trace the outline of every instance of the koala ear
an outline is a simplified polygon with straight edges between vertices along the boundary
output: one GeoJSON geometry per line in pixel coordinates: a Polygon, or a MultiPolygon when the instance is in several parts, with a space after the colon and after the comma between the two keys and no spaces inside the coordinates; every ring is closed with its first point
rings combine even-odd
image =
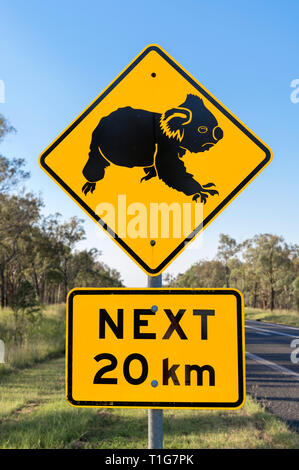
{"type": "Polygon", "coordinates": [[[160,119],[160,126],[163,132],[170,138],[175,138],[180,141],[182,141],[184,135],[184,131],[183,127],[191,121],[192,117],[192,113],[189,109],[181,107],[173,108],[163,113],[160,119]]]}

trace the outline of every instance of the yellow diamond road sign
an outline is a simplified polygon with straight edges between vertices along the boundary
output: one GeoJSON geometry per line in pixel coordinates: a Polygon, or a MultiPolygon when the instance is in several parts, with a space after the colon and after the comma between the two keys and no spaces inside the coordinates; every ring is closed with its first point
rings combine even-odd
{"type": "Polygon", "coordinates": [[[81,289],[73,289],[69,294],[67,306],[67,401],[75,406],[162,408],[211,408],[236,409],[243,405],[245,397],[244,323],[242,294],[232,289],[81,289]]]}
{"type": "Polygon", "coordinates": [[[160,273],[233,199],[271,160],[271,151],[264,143],[162,49],[154,45],[146,48],[70,125],[40,156],[40,165],[118,244],[145,272],[154,275],[160,273]]]}

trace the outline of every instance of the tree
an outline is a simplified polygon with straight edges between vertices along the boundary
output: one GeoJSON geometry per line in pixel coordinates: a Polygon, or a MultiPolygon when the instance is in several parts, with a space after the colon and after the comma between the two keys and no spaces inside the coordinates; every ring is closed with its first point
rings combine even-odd
{"type": "Polygon", "coordinates": [[[68,293],[69,287],[69,283],[72,275],[71,272],[71,267],[72,251],[76,243],[84,239],[86,234],[82,225],[82,220],[76,217],[72,217],[68,222],[65,222],[59,225],[57,225],[55,234],[57,238],[58,246],[57,244],[60,261],[59,265],[57,268],[61,273],[63,277],[64,289],[64,298],[66,299],[68,293]]]}
{"type": "Polygon", "coordinates": [[[267,234],[257,235],[240,244],[227,235],[221,234],[219,242],[219,247],[216,259],[209,261],[201,260],[192,265],[187,271],[176,276],[168,275],[165,280],[168,286],[181,287],[226,287],[231,286],[240,290],[244,294],[245,305],[257,308],[299,309],[299,245],[288,245],[283,238],[275,235],[267,234]]]}
{"type": "Polygon", "coordinates": [[[29,172],[24,170],[25,163],[24,159],[14,159],[10,160],[2,155],[0,155],[0,194],[4,194],[13,189],[16,189],[16,187],[20,182],[25,180],[25,179],[29,178],[30,174],[29,172]]]}
{"type": "Polygon", "coordinates": [[[299,309],[299,277],[296,277],[292,284],[292,292],[294,300],[295,307],[298,309],[299,309]]]}
{"type": "Polygon", "coordinates": [[[225,286],[228,287],[230,286],[229,280],[230,276],[230,269],[229,264],[230,260],[234,257],[239,250],[239,246],[237,245],[236,240],[225,234],[220,234],[219,244],[218,246],[217,257],[219,261],[223,263],[225,270],[225,286]]]}
{"type": "MultiPolygon", "coordinates": [[[[41,225],[40,220],[38,223],[28,228],[19,243],[19,252],[20,256],[19,262],[20,268],[33,285],[40,301],[44,303],[45,299],[47,283],[50,280],[54,280],[55,276],[50,277],[58,263],[57,243],[51,238],[47,232],[41,225]]],[[[62,276],[60,273],[59,277],[59,281],[62,282],[62,276]]]]}
{"type": "MultiPolygon", "coordinates": [[[[5,271],[9,262],[13,260],[16,255],[17,249],[17,241],[26,224],[28,214],[32,209],[32,196],[25,195],[20,197],[16,196],[9,196],[8,191],[15,188],[17,184],[25,179],[29,176],[28,172],[24,171],[24,159],[16,159],[10,160],[0,154],[0,271],[1,293],[1,307],[3,308],[5,304],[5,271]]],[[[15,130],[1,114],[0,117],[0,143],[6,134],[15,130]]]]}
{"type": "MultiPolygon", "coordinates": [[[[25,160],[20,158],[16,159],[9,160],[9,159],[0,154],[0,192],[1,194],[5,193],[9,190],[15,188],[19,182],[23,181],[29,177],[30,173],[24,170],[25,160]]],[[[8,122],[3,115],[0,114],[0,142],[4,139],[5,135],[11,132],[15,132],[15,130],[8,122]]]]}
{"type": "Polygon", "coordinates": [[[279,289],[280,281],[291,266],[290,253],[289,249],[283,238],[275,235],[267,234],[260,234],[262,235],[257,235],[245,243],[246,249],[244,255],[245,259],[250,263],[260,280],[260,284],[263,301],[263,308],[267,308],[268,304],[271,311],[275,308],[276,296],[279,289]]]}
{"type": "Polygon", "coordinates": [[[0,115],[0,142],[2,141],[4,137],[7,133],[15,131],[15,129],[10,125],[5,117],[1,114],[0,115]]]}
{"type": "Polygon", "coordinates": [[[14,324],[14,338],[15,344],[22,344],[24,339],[24,335],[29,324],[33,324],[41,314],[41,308],[36,298],[35,292],[33,287],[27,280],[23,280],[20,284],[15,292],[13,297],[11,301],[11,306],[13,314],[14,324]]]}
{"type": "Polygon", "coordinates": [[[19,252],[19,243],[22,236],[27,229],[38,220],[40,208],[42,204],[41,200],[30,193],[25,193],[20,196],[5,194],[0,194],[0,269],[1,291],[1,308],[5,306],[6,285],[5,274],[9,264],[16,258],[19,252]]]}
{"type": "Polygon", "coordinates": [[[170,285],[176,287],[223,287],[225,280],[225,269],[223,265],[220,261],[216,260],[207,261],[205,260],[201,260],[190,267],[184,274],[180,274],[175,278],[170,279],[170,285]]]}
{"type": "Polygon", "coordinates": [[[72,272],[72,288],[76,285],[84,287],[121,287],[122,283],[120,278],[120,274],[99,261],[100,252],[95,248],[88,250],[78,251],[74,253],[71,261],[70,262],[70,269],[72,272]]]}

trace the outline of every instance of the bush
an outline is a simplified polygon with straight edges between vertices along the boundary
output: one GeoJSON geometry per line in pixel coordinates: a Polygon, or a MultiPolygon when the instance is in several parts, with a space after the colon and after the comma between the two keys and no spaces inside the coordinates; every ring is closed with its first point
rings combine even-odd
{"type": "Polygon", "coordinates": [[[40,317],[41,313],[41,307],[36,297],[35,291],[31,283],[25,280],[21,282],[15,292],[10,304],[12,311],[14,323],[14,340],[15,344],[22,344],[25,336],[29,327],[33,325],[40,317]]]}
{"type": "Polygon", "coordinates": [[[0,375],[8,373],[16,369],[21,369],[50,358],[62,356],[65,350],[65,305],[59,304],[54,306],[45,307],[42,315],[35,319],[34,324],[30,324],[26,329],[26,334],[24,334],[22,343],[15,343],[15,327],[12,310],[7,308],[0,312],[0,338],[5,342],[5,364],[0,364],[0,375]]]}

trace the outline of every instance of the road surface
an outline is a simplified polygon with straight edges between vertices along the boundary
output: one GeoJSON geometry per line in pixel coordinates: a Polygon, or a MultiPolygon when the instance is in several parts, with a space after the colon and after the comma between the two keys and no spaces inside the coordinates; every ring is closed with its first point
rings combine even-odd
{"type": "Polygon", "coordinates": [[[285,326],[258,321],[246,320],[245,325],[246,367],[246,387],[248,392],[264,404],[271,412],[285,420],[295,429],[299,432],[299,328],[285,326]]]}

